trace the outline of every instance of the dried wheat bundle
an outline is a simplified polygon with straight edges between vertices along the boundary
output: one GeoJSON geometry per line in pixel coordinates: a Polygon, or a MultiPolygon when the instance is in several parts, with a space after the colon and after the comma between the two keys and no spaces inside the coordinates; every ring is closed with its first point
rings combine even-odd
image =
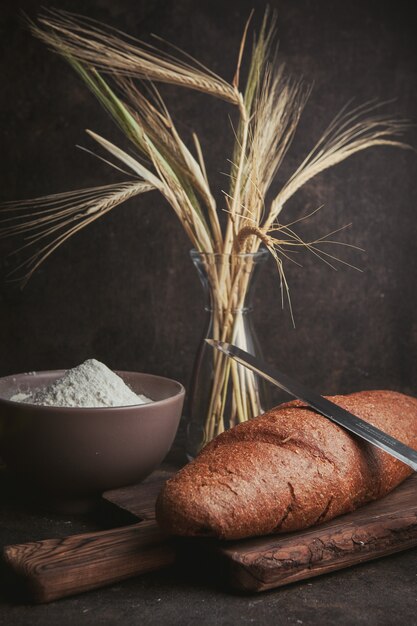
{"type": "MultiPolygon", "coordinates": [[[[289,78],[283,65],[279,63],[275,47],[276,15],[267,9],[260,30],[253,44],[245,87],[240,89],[240,68],[250,19],[246,25],[239,52],[235,77],[229,83],[188,55],[178,50],[168,53],[89,19],[63,11],[52,10],[42,13],[37,24],[29,23],[32,32],[71,64],[133,145],[137,159],[92,131],[86,131],[114,160],[107,163],[130,174],[135,182],[42,198],[13,203],[13,209],[26,209],[18,216],[8,216],[0,222],[0,236],[31,233],[26,245],[37,244],[41,238],[55,237],[54,242],[44,246],[28,259],[27,279],[42,260],[69,237],[128,198],[153,189],[160,191],[176,212],[194,247],[200,251],[223,253],[256,251],[263,241],[277,260],[282,274],[285,249],[297,245],[315,246],[317,255],[323,238],[309,244],[302,242],[288,225],[283,238],[284,227],[276,222],[287,200],[313,177],[359,151],[381,145],[408,147],[401,139],[408,122],[379,113],[380,103],[367,103],[353,109],[343,109],[269,205],[265,204],[268,190],[290,145],[310,90],[302,82],[289,78]],[[222,233],[215,199],[210,189],[199,139],[194,134],[194,155],[182,139],[158,92],[153,86],[154,82],[167,83],[197,90],[235,105],[240,113],[230,175],[230,188],[225,198],[229,219],[222,233]],[[138,82],[147,81],[152,86],[146,94],[139,88],[138,82]],[[87,200],[87,210],[83,210],[83,198],[87,200]]],[[[12,208],[10,204],[3,207],[3,215],[12,208]]]]}

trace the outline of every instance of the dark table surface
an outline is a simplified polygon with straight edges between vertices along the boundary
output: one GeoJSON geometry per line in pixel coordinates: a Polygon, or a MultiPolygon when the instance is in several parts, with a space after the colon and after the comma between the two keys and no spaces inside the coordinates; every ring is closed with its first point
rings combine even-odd
{"type": "MultiPolygon", "coordinates": [[[[17,626],[21,624],[58,626],[92,624],[174,624],[182,625],[191,624],[312,624],[371,625],[417,624],[417,548],[344,570],[260,594],[242,595],[224,588],[211,572],[204,571],[202,562],[186,569],[177,564],[163,571],[148,574],[91,592],[42,605],[34,605],[24,599],[4,564],[1,565],[0,625],[17,626]]],[[[0,546],[96,530],[112,524],[111,520],[102,519],[96,513],[82,516],[72,516],[47,513],[27,503],[12,489],[5,475],[0,473],[1,506],[0,515],[0,546]]]]}

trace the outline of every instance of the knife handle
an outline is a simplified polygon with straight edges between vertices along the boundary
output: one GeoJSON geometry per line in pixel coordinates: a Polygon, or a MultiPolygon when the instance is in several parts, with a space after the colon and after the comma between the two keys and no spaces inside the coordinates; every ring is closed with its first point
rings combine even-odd
{"type": "Polygon", "coordinates": [[[2,552],[6,562],[24,583],[27,591],[34,602],[43,603],[67,596],[87,591],[132,577],[142,573],[160,569],[173,563],[175,559],[174,545],[159,529],[155,521],[151,520],[111,530],[80,534],[67,537],[6,546],[2,552]]]}

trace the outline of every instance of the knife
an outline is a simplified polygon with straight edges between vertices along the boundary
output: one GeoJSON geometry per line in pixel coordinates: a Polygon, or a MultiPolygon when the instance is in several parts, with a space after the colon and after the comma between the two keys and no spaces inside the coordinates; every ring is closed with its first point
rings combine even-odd
{"type": "Polygon", "coordinates": [[[232,344],[212,339],[206,339],[207,343],[256,373],[296,398],[302,401],[327,418],[370,443],[380,448],[409,466],[417,472],[417,451],[404,444],[398,440],[327,399],[285,374],[272,367],[245,351],[232,344]]]}

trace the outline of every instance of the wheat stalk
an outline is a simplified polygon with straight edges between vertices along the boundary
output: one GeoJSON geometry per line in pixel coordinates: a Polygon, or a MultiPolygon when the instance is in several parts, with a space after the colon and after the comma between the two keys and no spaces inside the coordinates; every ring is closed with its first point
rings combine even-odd
{"type": "Polygon", "coordinates": [[[186,87],[209,94],[235,104],[238,102],[237,92],[231,85],[190,57],[188,61],[177,58],[143,42],[127,37],[88,18],[76,16],[66,11],[48,10],[40,17],[39,21],[43,28],[31,23],[32,33],[54,50],[67,57],[73,58],[101,70],[125,76],[163,82],[186,87]]]}
{"type": "Polygon", "coordinates": [[[306,102],[309,92],[301,82],[290,81],[284,77],[284,68],[280,67],[275,73],[271,66],[267,66],[258,95],[253,106],[254,111],[250,145],[245,166],[245,183],[243,195],[241,222],[245,225],[245,218],[257,224],[261,224],[264,211],[264,204],[267,192],[275,177],[285,155],[290,145],[298,124],[301,113],[306,102]]]}
{"type": "Polygon", "coordinates": [[[53,238],[12,271],[16,272],[24,265],[27,269],[23,279],[24,283],[28,281],[32,274],[47,257],[75,233],[129,199],[155,188],[149,183],[140,181],[122,183],[51,195],[22,202],[11,202],[3,205],[2,213],[8,215],[0,220],[0,238],[21,235],[25,235],[25,243],[14,251],[17,252],[25,248],[38,244],[42,241],[51,237],[53,238]]]}
{"type": "Polygon", "coordinates": [[[411,147],[400,139],[410,126],[409,121],[381,114],[376,114],[376,110],[381,107],[383,103],[365,103],[349,111],[347,106],[342,109],[329,126],[322,136],[272,202],[264,227],[268,229],[281,211],[288,199],[293,195],[312,178],[327,169],[336,165],[358,152],[377,146],[387,146],[412,149],[411,147]]]}

